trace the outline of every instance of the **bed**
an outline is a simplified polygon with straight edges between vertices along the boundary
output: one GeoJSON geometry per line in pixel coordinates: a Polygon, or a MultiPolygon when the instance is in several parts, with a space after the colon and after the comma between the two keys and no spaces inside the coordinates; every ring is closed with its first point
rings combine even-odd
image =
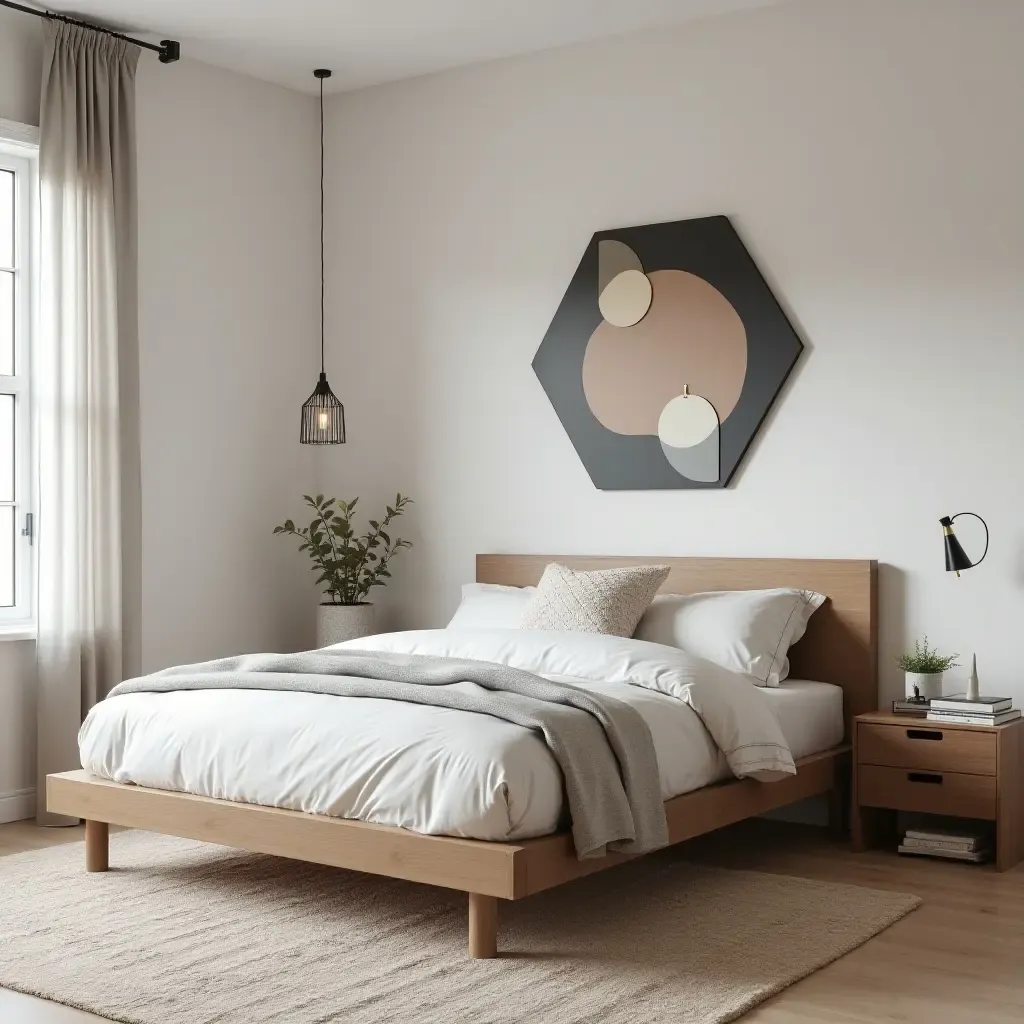
{"type": "MultiPolygon", "coordinates": [[[[548,766],[541,751],[522,750],[523,790],[536,798],[516,801],[514,817],[503,803],[516,781],[501,779],[494,802],[475,815],[430,806],[419,817],[382,824],[380,816],[352,806],[331,790],[329,770],[310,788],[320,803],[274,789],[292,770],[258,772],[265,759],[256,755],[242,788],[206,786],[183,793],[157,773],[150,784],[123,784],[118,778],[147,781],[145,758],[131,757],[130,745],[106,734],[95,743],[111,763],[85,759],[99,774],[80,771],[51,776],[46,784],[49,809],[86,819],[86,869],[107,869],[109,822],[242,848],[458,889],[469,893],[469,952],[475,958],[496,955],[498,899],[518,899],[630,859],[622,854],[578,860],[559,802],[544,798],[548,766]]],[[[841,826],[851,717],[876,706],[876,565],[871,561],[705,559],[580,558],[557,556],[479,555],[476,580],[513,586],[535,586],[547,562],[557,560],[578,571],[657,562],[672,567],[662,592],[684,594],[704,591],[796,587],[825,593],[830,600],[811,619],[805,636],[791,651],[791,677],[777,689],[763,691],[796,759],[796,773],[773,783],[733,779],[707,736],[668,733],[658,754],[670,844],[814,795],[827,794],[834,825],[841,826]],[[674,747],[688,751],[687,760],[672,762],[662,753],[674,747]]],[[[199,733],[192,733],[197,756],[213,779],[233,779],[241,753],[254,751],[244,720],[217,732],[219,750],[204,750],[199,733]]],[[[158,728],[150,721],[146,735],[159,748],[161,739],[192,730],[185,703],[163,702],[158,728]]],[[[254,720],[287,719],[277,693],[245,695],[254,720]]],[[[442,787],[462,798],[476,783],[453,777],[442,787]]],[[[489,723],[486,744],[501,742],[504,723],[489,723]]],[[[325,729],[343,726],[329,721],[330,697],[321,697],[325,729]]],[[[306,772],[315,772],[317,759],[299,750],[306,772]]],[[[140,700],[131,713],[145,721],[149,705],[140,700]]],[[[270,747],[283,747],[270,736],[270,747]]]]}

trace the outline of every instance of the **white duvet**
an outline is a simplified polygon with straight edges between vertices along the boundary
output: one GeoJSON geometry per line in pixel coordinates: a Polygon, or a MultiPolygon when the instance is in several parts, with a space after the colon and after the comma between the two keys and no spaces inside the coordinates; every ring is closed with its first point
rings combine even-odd
{"type": "MultiPolygon", "coordinates": [[[[91,710],[79,734],[82,766],[94,774],[120,782],[399,826],[420,832],[493,840],[521,839],[550,833],[565,825],[561,772],[539,734],[490,716],[394,701],[277,691],[210,690],[127,694],[105,700],[91,710]]],[[[673,648],[617,637],[517,630],[448,630],[380,634],[339,647],[469,658],[499,662],[612,695],[632,705],[649,725],[657,754],[663,799],[669,799],[735,773],[770,780],[795,772],[790,748],[763,692],[739,676],[673,648]]]]}

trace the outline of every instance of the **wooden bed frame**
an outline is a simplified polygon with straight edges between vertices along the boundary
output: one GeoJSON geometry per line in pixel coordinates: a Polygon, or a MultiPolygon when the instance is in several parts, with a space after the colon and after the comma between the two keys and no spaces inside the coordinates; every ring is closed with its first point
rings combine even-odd
{"type": "MultiPolygon", "coordinates": [[[[47,808],[52,812],[86,819],[86,870],[105,871],[108,866],[108,823],[112,823],[268,854],[452,888],[469,893],[468,941],[472,957],[494,957],[497,952],[497,899],[519,899],[632,859],[624,855],[577,861],[569,832],[518,842],[490,842],[419,834],[399,828],[114,783],[77,771],[47,777],[47,808]]],[[[877,574],[875,561],[479,555],[476,575],[479,582],[523,586],[536,584],[548,562],[557,560],[579,571],[658,562],[672,567],[662,593],[797,587],[825,593],[830,599],[812,618],[804,638],[791,650],[791,676],[835,683],[843,688],[847,742],[853,715],[877,709],[877,574]]],[[[832,823],[842,828],[842,809],[847,782],[849,742],[797,762],[798,773],[782,781],[727,780],[672,799],[665,804],[672,844],[814,795],[829,794],[832,823]]]]}

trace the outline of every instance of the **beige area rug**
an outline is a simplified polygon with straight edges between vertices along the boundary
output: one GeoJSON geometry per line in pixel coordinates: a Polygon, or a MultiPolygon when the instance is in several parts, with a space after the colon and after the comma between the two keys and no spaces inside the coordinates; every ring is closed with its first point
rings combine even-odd
{"type": "Polygon", "coordinates": [[[360,1024],[397,1021],[407,1024],[475,1024],[515,1022],[614,1024],[726,1022],[876,935],[920,904],[915,896],[764,874],[702,867],[662,858],[633,863],[516,903],[501,902],[500,958],[473,962],[467,956],[465,894],[143,833],[112,835],[110,873],[86,875],[81,843],[0,859],[0,985],[134,1024],[360,1024]]]}

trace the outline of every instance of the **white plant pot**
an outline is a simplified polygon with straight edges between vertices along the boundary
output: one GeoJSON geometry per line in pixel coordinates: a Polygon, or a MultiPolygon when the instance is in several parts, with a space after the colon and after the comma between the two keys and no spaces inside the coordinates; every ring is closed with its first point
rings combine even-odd
{"type": "Polygon", "coordinates": [[[908,700],[914,696],[915,685],[921,697],[929,700],[942,697],[942,685],[943,673],[919,673],[905,672],[905,696],[908,700]]]}
{"type": "Polygon", "coordinates": [[[374,632],[374,607],[370,602],[352,605],[328,603],[321,603],[318,608],[316,641],[319,648],[370,635],[374,632]]]}

